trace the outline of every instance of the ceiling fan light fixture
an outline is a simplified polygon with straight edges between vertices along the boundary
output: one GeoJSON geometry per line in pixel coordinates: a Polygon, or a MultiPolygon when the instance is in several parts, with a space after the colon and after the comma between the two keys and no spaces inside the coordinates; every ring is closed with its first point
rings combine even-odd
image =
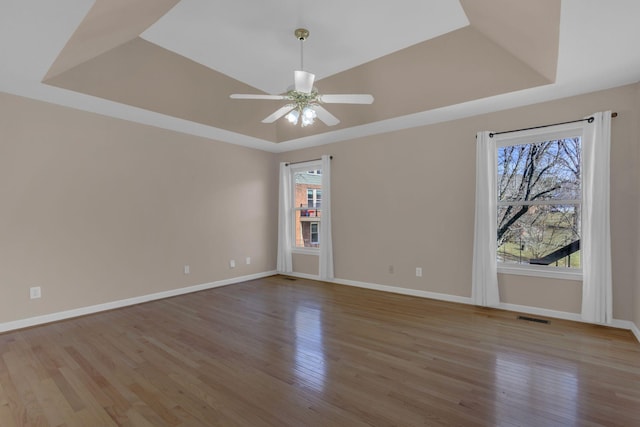
{"type": "Polygon", "coordinates": [[[296,125],[298,121],[300,113],[299,112],[297,109],[293,109],[295,110],[291,110],[285,117],[289,123],[296,125]]]}
{"type": "Polygon", "coordinates": [[[301,125],[304,126],[302,127],[313,124],[315,119],[317,115],[316,111],[311,107],[313,106],[306,106],[302,111],[302,121],[301,125]]]}

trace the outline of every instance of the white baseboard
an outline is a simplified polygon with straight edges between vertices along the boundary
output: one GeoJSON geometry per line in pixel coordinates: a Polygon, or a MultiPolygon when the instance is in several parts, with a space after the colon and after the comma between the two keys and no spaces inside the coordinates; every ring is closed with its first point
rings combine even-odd
{"type": "Polygon", "coordinates": [[[628,322],[632,324],[631,325],[630,329],[638,341],[639,343],[640,341],[640,330],[636,324],[632,322],[628,322]]]}
{"type": "Polygon", "coordinates": [[[271,276],[277,273],[274,271],[265,272],[222,280],[209,283],[180,288],[106,303],[39,316],[4,323],[0,323],[0,333],[34,326],[86,315],[147,302],[171,297],[200,291],[229,285],[242,282],[271,276]]]}
{"type": "MultiPolygon", "coordinates": [[[[511,311],[560,319],[574,321],[584,323],[591,323],[584,321],[579,313],[563,312],[535,307],[504,303],[500,303],[499,308],[511,311]]],[[[612,319],[612,324],[601,324],[605,326],[632,331],[638,340],[640,342],[640,332],[634,323],[630,321],[616,319],[612,319]]]]}
{"type": "Polygon", "coordinates": [[[451,302],[466,304],[471,304],[472,302],[471,298],[454,295],[404,288],[394,286],[382,285],[343,279],[335,279],[330,282],[338,284],[370,289],[399,294],[419,297],[451,302]]]}
{"type": "MultiPolygon", "coordinates": [[[[335,278],[331,280],[326,280],[326,282],[375,290],[387,292],[420,297],[452,302],[467,304],[471,304],[471,298],[439,293],[411,289],[392,286],[369,283],[344,279],[335,278]]],[[[286,275],[307,279],[316,280],[320,280],[319,276],[303,273],[286,273],[286,275]]]]}
{"type": "MultiPolygon", "coordinates": [[[[100,312],[171,297],[224,286],[271,276],[279,273],[274,271],[265,272],[222,280],[214,282],[181,288],[85,307],[15,321],[0,323],[0,333],[11,331],[100,312]]],[[[470,297],[466,297],[411,289],[336,278],[327,282],[338,284],[400,294],[471,305],[472,301],[470,297]]],[[[578,313],[572,313],[506,303],[501,303],[497,308],[517,312],[580,322],[582,321],[578,313]]],[[[640,330],[636,324],[630,321],[614,319],[609,326],[622,329],[630,330],[640,343],[640,330]]],[[[318,276],[304,273],[286,273],[290,276],[314,280],[320,280],[318,276]]]]}
{"type": "Polygon", "coordinates": [[[566,312],[536,307],[519,305],[515,304],[505,303],[501,303],[495,308],[521,313],[541,316],[581,322],[581,317],[579,313],[566,312]]]}
{"type": "Polygon", "coordinates": [[[276,274],[281,274],[281,275],[294,277],[319,281],[321,281],[320,280],[319,276],[310,274],[293,272],[287,273],[283,273],[279,272],[276,274]]]}
{"type": "MultiPolygon", "coordinates": [[[[398,287],[335,278],[326,282],[400,294],[427,298],[444,301],[471,305],[473,300],[469,297],[465,297],[398,287]]],[[[573,321],[583,322],[579,313],[573,313],[528,306],[506,303],[501,303],[495,308],[521,313],[573,321]]],[[[613,319],[611,324],[604,325],[621,329],[631,330],[640,342],[640,331],[634,323],[629,321],[613,319]]],[[[314,280],[320,280],[319,276],[303,273],[286,273],[290,276],[314,280]]]]}

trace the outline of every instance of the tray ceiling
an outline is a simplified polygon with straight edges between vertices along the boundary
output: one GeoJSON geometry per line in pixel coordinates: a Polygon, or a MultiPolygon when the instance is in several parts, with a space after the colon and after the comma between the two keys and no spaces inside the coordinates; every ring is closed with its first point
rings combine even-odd
{"type": "Polygon", "coordinates": [[[640,80],[640,57],[634,43],[640,34],[636,20],[640,13],[639,3],[628,0],[617,2],[564,0],[517,1],[509,0],[463,1],[437,0],[402,0],[390,3],[285,0],[274,3],[221,0],[61,0],[54,5],[42,0],[11,1],[2,5],[0,34],[8,68],[2,71],[1,90],[175,130],[276,152],[466,116],[640,80]],[[321,93],[372,93],[376,99],[373,105],[330,105],[326,107],[342,121],[332,129],[320,123],[304,128],[294,127],[283,121],[264,125],[260,121],[282,104],[271,101],[229,100],[229,93],[282,93],[293,81],[293,70],[299,68],[299,45],[291,33],[298,27],[310,28],[311,36],[305,44],[305,69],[317,74],[316,85],[321,93]],[[613,37],[623,52],[607,49],[597,51],[597,57],[577,44],[605,43],[613,37]]]}

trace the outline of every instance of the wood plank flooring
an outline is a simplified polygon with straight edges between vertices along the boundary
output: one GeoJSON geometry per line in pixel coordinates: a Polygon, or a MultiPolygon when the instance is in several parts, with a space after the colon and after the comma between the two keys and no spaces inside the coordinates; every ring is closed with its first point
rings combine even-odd
{"type": "Polygon", "coordinates": [[[518,320],[516,313],[455,304],[299,279],[292,281],[276,276],[8,333],[0,334],[0,427],[29,426],[401,426],[640,426],[640,345],[630,332],[552,319],[550,325],[518,320]]]}

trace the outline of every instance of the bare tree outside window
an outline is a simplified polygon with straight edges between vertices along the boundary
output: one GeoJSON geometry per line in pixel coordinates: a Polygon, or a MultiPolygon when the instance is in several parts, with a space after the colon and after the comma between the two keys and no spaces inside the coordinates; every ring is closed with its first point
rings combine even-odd
{"type": "Polygon", "coordinates": [[[497,177],[498,205],[497,228],[498,260],[504,262],[559,266],[576,268],[580,268],[580,212],[581,190],[581,138],[575,137],[526,144],[498,147],[498,166],[497,177]]]}

